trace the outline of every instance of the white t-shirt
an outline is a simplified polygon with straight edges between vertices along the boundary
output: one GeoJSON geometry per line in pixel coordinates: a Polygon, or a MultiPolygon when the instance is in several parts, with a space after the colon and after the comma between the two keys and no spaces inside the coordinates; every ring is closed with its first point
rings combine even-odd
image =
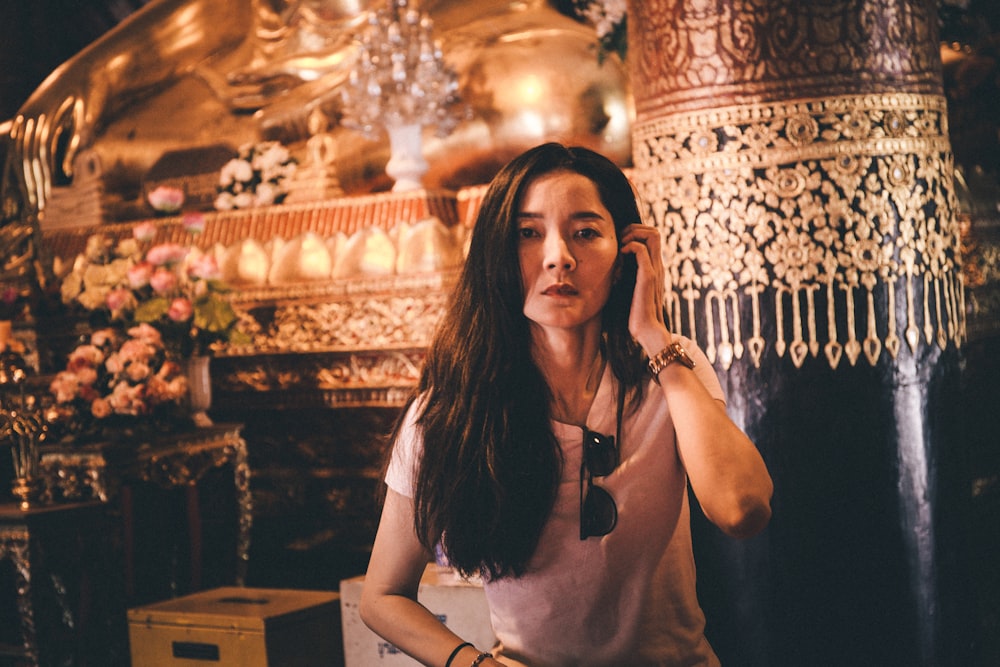
{"type": "MultiPolygon", "coordinates": [[[[717,666],[719,662],[704,636],[704,616],[696,599],[694,558],[692,554],[686,474],[677,454],[672,419],[661,389],[650,380],[641,404],[631,413],[627,408],[622,426],[621,463],[610,475],[593,480],[612,495],[618,508],[618,523],[607,536],[579,540],[582,427],[551,421],[552,429],[562,449],[565,462],[556,502],[524,575],[484,582],[493,628],[500,642],[496,656],[511,665],[523,664],[531,667],[609,665],[717,666]]],[[[399,435],[386,476],[388,486],[404,496],[413,497],[416,461],[421,449],[421,437],[414,425],[419,401],[412,404],[399,435]]],[[[616,429],[616,384],[609,367],[605,370],[585,425],[591,430],[614,436],[616,429]]],[[[714,398],[723,399],[722,389],[706,356],[689,339],[680,339],[696,363],[694,371],[714,398]]]]}

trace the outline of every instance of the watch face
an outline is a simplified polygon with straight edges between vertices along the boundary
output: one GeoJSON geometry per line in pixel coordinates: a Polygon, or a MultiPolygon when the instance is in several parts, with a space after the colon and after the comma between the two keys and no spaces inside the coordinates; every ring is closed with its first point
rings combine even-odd
{"type": "Polygon", "coordinates": [[[688,368],[694,368],[694,362],[693,360],[679,343],[674,344],[675,359],[688,368]]]}

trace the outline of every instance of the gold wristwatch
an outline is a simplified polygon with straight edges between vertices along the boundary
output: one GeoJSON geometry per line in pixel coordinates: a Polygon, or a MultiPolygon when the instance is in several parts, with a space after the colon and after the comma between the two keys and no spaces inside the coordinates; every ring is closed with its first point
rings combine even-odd
{"type": "Polygon", "coordinates": [[[659,385],[659,373],[670,364],[676,361],[690,369],[694,368],[695,362],[678,342],[673,342],[667,346],[656,355],[649,359],[648,366],[654,380],[659,385]]]}

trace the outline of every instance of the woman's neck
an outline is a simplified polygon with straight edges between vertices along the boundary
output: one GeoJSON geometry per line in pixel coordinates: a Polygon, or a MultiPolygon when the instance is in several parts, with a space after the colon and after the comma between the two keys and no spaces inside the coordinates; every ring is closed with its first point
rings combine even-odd
{"type": "Polygon", "coordinates": [[[548,337],[535,341],[533,356],[552,394],[551,414],[553,419],[564,423],[584,425],[602,376],[605,362],[600,335],[594,336],[581,335],[558,338],[548,337]]]}

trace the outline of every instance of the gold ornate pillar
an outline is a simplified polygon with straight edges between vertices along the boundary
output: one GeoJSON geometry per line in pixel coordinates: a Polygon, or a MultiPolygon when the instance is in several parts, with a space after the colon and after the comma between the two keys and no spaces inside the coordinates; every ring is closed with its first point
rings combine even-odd
{"type": "Polygon", "coordinates": [[[728,1],[634,2],[630,20],[644,28],[629,38],[636,108],[633,142],[636,182],[665,238],[670,278],[667,297],[676,323],[706,345],[711,358],[725,368],[745,354],[758,368],[766,353],[788,358],[800,368],[808,356],[823,356],[832,368],[862,359],[874,365],[883,353],[895,359],[904,340],[914,352],[920,344],[960,344],[964,336],[963,291],[957,264],[959,242],[951,156],[933,8],[929,2],[890,1],[803,3],[793,0],[750,3],[728,1]],[[774,310],[773,336],[765,336],[764,308],[774,310]],[[825,296],[825,309],[817,309],[817,296],[825,296]],[[742,310],[751,312],[750,322],[739,319],[742,310]]]}
{"type": "Polygon", "coordinates": [[[730,412],[760,447],[775,479],[774,519],[765,535],[737,545],[696,526],[700,593],[709,618],[708,634],[726,665],[841,664],[938,665],[949,641],[941,623],[951,604],[945,543],[955,468],[946,458],[958,436],[949,396],[956,395],[958,355],[966,330],[953,174],[934,5],[931,0],[634,0],[629,3],[629,63],[636,109],[633,137],[634,178],[652,223],[661,228],[668,276],[665,296],[674,329],[694,338],[706,351],[726,385],[730,412]]]}

